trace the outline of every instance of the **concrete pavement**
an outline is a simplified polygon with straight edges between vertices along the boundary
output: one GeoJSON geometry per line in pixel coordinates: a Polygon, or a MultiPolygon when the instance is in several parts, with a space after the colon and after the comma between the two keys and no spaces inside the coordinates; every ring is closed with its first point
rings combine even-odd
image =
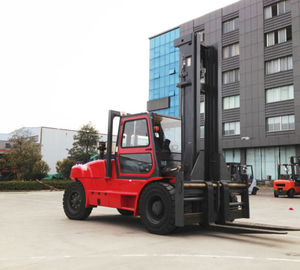
{"type": "MultiPolygon", "coordinates": [[[[210,269],[264,269],[295,269],[300,268],[300,232],[290,232],[286,235],[259,234],[229,229],[210,228],[205,230],[195,226],[187,227],[172,235],[166,236],[153,235],[145,231],[138,218],[120,216],[115,209],[101,208],[94,209],[90,217],[84,221],[73,221],[66,218],[62,208],[62,192],[55,192],[43,191],[41,192],[0,192],[0,269],[24,270],[29,269],[94,269],[98,268],[109,269],[210,269]]],[[[300,226],[300,197],[292,199],[284,198],[273,198],[271,190],[263,190],[256,196],[250,196],[251,214],[250,221],[271,224],[293,226],[300,226]]]]}

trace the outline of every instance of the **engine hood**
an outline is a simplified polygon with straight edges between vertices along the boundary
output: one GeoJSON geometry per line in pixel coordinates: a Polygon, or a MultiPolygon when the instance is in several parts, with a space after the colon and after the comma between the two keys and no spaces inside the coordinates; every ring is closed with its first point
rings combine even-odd
{"type": "Polygon", "coordinates": [[[104,160],[97,160],[81,165],[74,165],[72,168],[70,176],[73,179],[78,178],[76,179],[85,178],[104,178],[106,169],[105,168],[106,161],[104,160]]]}

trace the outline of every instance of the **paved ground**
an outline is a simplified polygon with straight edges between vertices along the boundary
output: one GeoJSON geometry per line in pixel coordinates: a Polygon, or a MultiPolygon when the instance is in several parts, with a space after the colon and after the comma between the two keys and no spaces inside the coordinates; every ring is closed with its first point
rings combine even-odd
{"type": "MultiPolygon", "coordinates": [[[[203,269],[262,269],[300,269],[300,232],[290,232],[286,235],[272,235],[213,228],[208,230],[204,230],[197,227],[188,227],[171,236],[158,236],[147,233],[142,226],[138,218],[122,217],[114,209],[102,208],[95,209],[89,219],[85,221],[71,221],[66,218],[62,209],[62,192],[47,192],[21,192],[0,193],[0,269],[56,269],[108,269],[203,269]]],[[[300,197],[292,199],[284,198],[273,199],[271,191],[264,191],[255,196],[251,196],[251,221],[279,225],[300,226],[300,197]]]]}

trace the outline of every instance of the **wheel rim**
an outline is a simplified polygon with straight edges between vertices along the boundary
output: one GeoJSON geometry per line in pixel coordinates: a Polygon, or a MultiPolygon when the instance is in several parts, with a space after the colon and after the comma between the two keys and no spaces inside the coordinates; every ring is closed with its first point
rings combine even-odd
{"type": "Polygon", "coordinates": [[[158,223],[163,219],[165,211],[164,206],[164,204],[161,198],[157,196],[155,196],[151,198],[150,197],[147,209],[147,215],[148,219],[152,222],[157,224],[158,223]]]}
{"type": "Polygon", "coordinates": [[[69,200],[71,208],[75,210],[76,210],[80,207],[82,199],[81,196],[78,192],[73,192],[70,197],[70,200],[69,200]]]}

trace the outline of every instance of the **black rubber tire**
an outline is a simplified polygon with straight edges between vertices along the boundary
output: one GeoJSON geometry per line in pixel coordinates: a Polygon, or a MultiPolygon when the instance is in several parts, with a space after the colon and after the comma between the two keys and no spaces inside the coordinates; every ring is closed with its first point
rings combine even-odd
{"type": "Polygon", "coordinates": [[[287,194],[288,196],[288,198],[293,198],[295,194],[295,190],[294,189],[290,189],[287,194]]]}
{"type": "Polygon", "coordinates": [[[63,200],[63,205],[64,211],[66,215],[69,219],[79,220],[83,220],[87,218],[90,214],[92,210],[92,208],[85,208],[86,199],[85,192],[83,185],[79,182],[72,182],[66,189],[64,193],[63,200]]]}
{"type": "Polygon", "coordinates": [[[278,198],[279,196],[278,191],[274,190],[274,197],[278,198]]]}
{"type": "Polygon", "coordinates": [[[258,190],[260,189],[256,187],[254,187],[252,191],[251,195],[256,195],[258,190]]]}
{"type": "Polygon", "coordinates": [[[117,209],[117,210],[121,215],[126,216],[133,216],[133,211],[121,209],[117,209]]]}
{"type": "Polygon", "coordinates": [[[142,193],[139,204],[139,210],[142,222],[148,231],[152,233],[157,234],[163,235],[168,234],[172,232],[176,229],[175,222],[175,188],[171,184],[162,182],[155,182],[150,184],[146,187],[142,193]]]}

